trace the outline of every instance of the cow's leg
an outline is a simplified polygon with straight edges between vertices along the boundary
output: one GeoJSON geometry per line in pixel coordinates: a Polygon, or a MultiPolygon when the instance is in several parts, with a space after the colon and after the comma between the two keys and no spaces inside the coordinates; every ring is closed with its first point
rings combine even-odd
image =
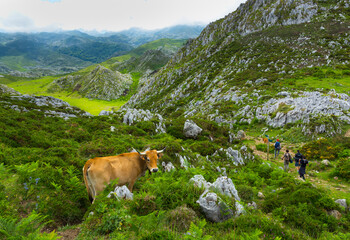
{"type": "Polygon", "coordinates": [[[128,185],[128,188],[131,193],[133,189],[133,187],[134,185],[136,180],[132,180],[134,181],[130,181],[128,185]]]}
{"type": "Polygon", "coordinates": [[[93,197],[95,200],[95,197],[99,194],[105,189],[105,185],[110,183],[108,182],[110,182],[108,178],[104,176],[103,172],[93,171],[95,172],[91,172],[90,176],[91,184],[92,182],[93,192],[93,197]]]}

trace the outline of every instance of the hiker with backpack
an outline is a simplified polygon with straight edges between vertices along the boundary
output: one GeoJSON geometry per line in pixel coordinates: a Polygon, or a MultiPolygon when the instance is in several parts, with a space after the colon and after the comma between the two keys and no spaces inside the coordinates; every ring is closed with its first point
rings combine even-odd
{"type": "Polygon", "coordinates": [[[288,149],[287,149],[285,154],[283,155],[282,160],[284,160],[284,171],[287,172],[288,172],[289,167],[289,163],[293,162],[292,161],[292,158],[290,154],[288,149]]]}
{"type": "Polygon", "coordinates": [[[277,139],[275,143],[275,160],[279,154],[279,153],[281,149],[281,145],[279,141],[279,139],[277,139]]]}
{"type": "Polygon", "coordinates": [[[305,156],[302,156],[302,159],[300,161],[300,165],[299,172],[300,178],[304,179],[305,181],[305,177],[304,176],[306,172],[306,165],[308,164],[308,160],[306,160],[305,156]]]}
{"type": "Polygon", "coordinates": [[[301,160],[303,155],[301,154],[299,150],[297,150],[297,153],[296,153],[294,158],[295,162],[295,166],[299,172],[300,164],[300,160],[301,160]]]}

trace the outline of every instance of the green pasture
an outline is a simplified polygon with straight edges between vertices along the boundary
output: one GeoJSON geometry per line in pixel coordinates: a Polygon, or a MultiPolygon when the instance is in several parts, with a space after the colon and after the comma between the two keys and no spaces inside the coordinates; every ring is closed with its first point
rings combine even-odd
{"type": "Polygon", "coordinates": [[[94,100],[82,97],[74,92],[74,94],[67,92],[50,93],[46,92],[48,86],[53,80],[58,77],[47,76],[49,77],[44,77],[40,79],[30,80],[22,80],[6,84],[10,87],[23,94],[31,94],[41,96],[52,96],[67,102],[71,105],[77,107],[94,115],[98,115],[102,110],[107,110],[118,109],[125,104],[127,100],[121,100],[107,101],[95,99],[94,100]]]}

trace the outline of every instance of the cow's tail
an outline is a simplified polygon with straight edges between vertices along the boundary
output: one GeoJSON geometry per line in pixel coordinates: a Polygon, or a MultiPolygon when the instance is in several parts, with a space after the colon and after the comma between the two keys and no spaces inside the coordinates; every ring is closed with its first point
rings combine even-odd
{"type": "Polygon", "coordinates": [[[89,199],[91,203],[93,202],[94,198],[94,191],[89,174],[88,175],[88,170],[92,164],[91,158],[84,166],[83,169],[84,182],[87,190],[89,199]]]}

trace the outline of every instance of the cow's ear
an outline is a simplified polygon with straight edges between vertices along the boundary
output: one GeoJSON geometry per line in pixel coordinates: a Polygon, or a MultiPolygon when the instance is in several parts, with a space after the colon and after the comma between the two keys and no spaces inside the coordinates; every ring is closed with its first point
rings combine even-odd
{"type": "Polygon", "coordinates": [[[158,159],[159,159],[165,154],[161,153],[156,154],[158,155],[158,159]]]}

